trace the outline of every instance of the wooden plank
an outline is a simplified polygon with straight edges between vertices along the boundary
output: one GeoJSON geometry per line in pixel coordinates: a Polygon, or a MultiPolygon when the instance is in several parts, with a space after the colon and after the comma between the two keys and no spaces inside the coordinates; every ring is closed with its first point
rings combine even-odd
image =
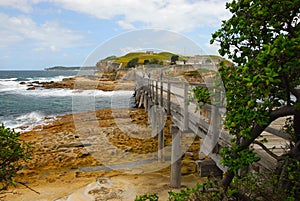
{"type": "Polygon", "coordinates": [[[280,129],[273,128],[269,126],[269,127],[266,128],[265,131],[277,136],[286,140],[290,140],[288,141],[292,140],[291,136],[283,131],[284,130],[278,130],[280,129]]]}
{"type": "Polygon", "coordinates": [[[189,114],[188,103],[189,105],[188,98],[188,83],[185,83],[184,86],[184,111],[183,110],[184,114],[184,130],[189,130],[189,114]]]}
{"type": "Polygon", "coordinates": [[[167,90],[167,115],[171,115],[171,85],[168,81],[167,90]]]}
{"type": "Polygon", "coordinates": [[[158,139],[158,161],[163,162],[165,161],[164,154],[164,118],[165,118],[164,114],[165,114],[163,110],[159,109],[159,111],[156,111],[158,116],[158,123],[157,127],[158,139]]]}
{"type": "Polygon", "coordinates": [[[160,82],[160,106],[163,107],[163,84],[164,83],[160,82]]]}

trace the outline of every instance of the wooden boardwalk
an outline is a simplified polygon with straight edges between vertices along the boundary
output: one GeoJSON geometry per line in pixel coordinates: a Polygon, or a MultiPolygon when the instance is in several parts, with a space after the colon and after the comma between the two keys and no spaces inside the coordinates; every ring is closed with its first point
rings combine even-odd
{"type": "MultiPolygon", "coordinates": [[[[171,129],[173,136],[171,162],[171,186],[175,187],[180,185],[180,178],[177,182],[180,172],[180,163],[182,154],[181,139],[184,134],[191,133],[198,135],[201,139],[201,152],[210,157],[223,172],[227,169],[220,163],[221,157],[219,154],[220,149],[225,146],[230,146],[231,137],[226,130],[223,129],[223,120],[225,116],[226,108],[221,106],[207,105],[200,110],[196,111],[197,104],[190,100],[190,93],[192,88],[196,86],[206,86],[203,84],[187,82],[186,80],[164,79],[160,76],[148,74],[142,71],[136,71],[136,100],[139,106],[145,108],[148,112],[153,131],[153,136],[158,134],[159,151],[158,156],[159,160],[164,161],[163,146],[163,132],[161,132],[165,116],[170,115],[174,124],[171,129]]],[[[285,147],[289,142],[289,137],[281,129],[285,119],[280,119],[272,123],[261,135],[269,141],[264,145],[278,155],[285,153],[285,147]]],[[[254,150],[261,159],[256,165],[256,169],[265,169],[269,170],[274,168],[276,164],[276,160],[269,155],[259,145],[253,145],[254,150]]]]}

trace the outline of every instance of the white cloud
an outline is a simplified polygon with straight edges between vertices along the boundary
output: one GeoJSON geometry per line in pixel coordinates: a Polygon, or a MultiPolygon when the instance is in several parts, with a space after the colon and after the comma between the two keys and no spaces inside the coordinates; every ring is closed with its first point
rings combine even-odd
{"type": "Polygon", "coordinates": [[[133,47],[127,46],[129,47],[124,47],[120,48],[121,55],[124,55],[131,52],[137,52],[141,51],[141,48],[133,47]]]}
{"type": "Polygon", "coordinates": [[[36,1],[22,0],[0,0],[0,6],[13,8],[27,13],[32,11],[32,6],[30,6],[34,3],[38,3],[36,1]]]}
{"type": "Polygon", "coordinates": [[[91,15],[100,19],[108,19],[119,18],[118,24],[125,29],[134,28],[133,23],[141,23],[142,27],[138,28],[155,28],[166,29],[176,31],[190,31],[198,27],[219,26],[222,20],[228,18],[229,14],[225,9],[225,4],[226,0],[201,0],[192,2],[183,0],[163,0],[165,1],[157,0],[148,1],[132,0],[104,0],[100,1],[96,0],[51,0],[57,5],[66,9],[91,15]]]}
{"type": "Polygon", "coordinates": [[[5,14],[0,14],[0,48],[7,47],[21,41],[30,41],[36,46],[35,50],[38,51],[46,50],[57,51],[61,49],[66,48],[76,47],[82,45],[79,42],[83,37],[77,33],[61,26],[58,22],[54,21],[48,21],[42,24],[38,24],[30,18],[26,16],[20,16],[12,17],[5,14]]]}
{"type": "MultiPolygon", "coordinates": [[[[43,0],[0,0],[0,6],[12,7],[27,13],[33,12],[36,7],[39,3],[45,2],[56,5],[58,10],[65,9],[92,16],[101,19],[106,19],[115,21],[122,29],[131,30],[145,28],[153,28],[171,30],[177,32],[187,32],[194,31],[198,28],[209,27],[219,27],[222,21],[230,16],[229,12],[225,10],[225,6],[226,0],[199,0],[195,1],[187,0],[153,0],[149,1],[133,0],[43,0]]],[[[6,39],[0,39],[0,47],[15,41],[19,41],[25,38],[38,40],[40,45],[44,48],[48,48],[56,51],[65,47],[73,47],[81,37],[78,33],[75,33],[70,30],[63,27],[58,22],[46,22],[43,24],[38,24],[30,18],[25,16],[11,17],[4,15],[0,15],[0,36],[9,35],[6,39]],[[2,29],[4,25],[8,29],[2,29]]],[[[38,47],[39,51],[43,48],[38,47]]]]}
{"type": "Polygon", "coordinates": [[[118,23],[123,29],[130,30],[135,29],[135,28],[132,24],[122,20],[119,20],[118,23]]]}

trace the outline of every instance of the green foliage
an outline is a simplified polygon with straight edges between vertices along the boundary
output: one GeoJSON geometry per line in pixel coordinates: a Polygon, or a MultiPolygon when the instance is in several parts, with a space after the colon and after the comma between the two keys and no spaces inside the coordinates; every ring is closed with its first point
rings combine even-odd
{"type": "Polygon", "coordinates": [[[296,141],[295,131],[294,130],[294,122],[292,117],[288,117],[285,122],[285,124],[282,129],[293,138],[293,141],[296,141]]]}
{"type": "Polygon", "coordinates": [[[122,66],[126,67],[128,62],[133,59],[135,58],[139,58],[137,65],[147,64],[147,62],[156,64],[163,65],[163,62],[170,59],[173,54],[168,52],[163,52],[150,54],[143,52],[132,52],[120,57],[118,57],[113,61],[122,63],[122,66]],[[158,59],[158,63],[157,61],[158,59]]]}
{"type": "Polygon", "coordinates": [[[177,63],[175,62],[179,60],[179,56],[177,55],[172,55],[171,58],[171,65],[175,64],[177,63]]]}
{"type": "Polygon", "coordinates": [[[117,56],[113,55],[111,56],[109,56],[102,60],[103,61],[107,61],[116,60],[117,58],[117,56]]]}
{"type": "Polygon", "coordinates": [[[3,124],[0,127],[0,184],[1,182],[0,190],[6,188],[10,185],[15,185],[15,180],[14,182],[13,178],[16,174],[22,167],[22,166],[21,162],[30,159],[31,151],[31,146],[27,144],[21,139],[19,138],[20,134],[20,133],[14,131],[9,128],[5,128],[3,124]]]}
{"type": "Polygon", "coordinates": [[[186,189],[182,189],[178,192],[169,191],[168,193],[169,195],[169,199],[167,200],[172,201],[185,201],[190,200],[191,195],[192,191],[192,189],[190,188],[184,188],[186,189]]]}
{"type": "Polygon", "coordinates": [[[126,68],[132,68],[136,66],[138,62],[139,58],[137,58],[137,57],[132,59],[127,63],[126,68]]]}
{"type": "Polygon", "coordinates": [[[288,189],[282,186],[285,182],[285,181],[290,180],[285,175],[279,176],[270,172],[264,172],[260,173],[252,172],[244,174],[243,177],[237,177],[233,179],[232,183],[227,192],[227,197],[230,198],[236,197],[237,198],[243,195],[247,195],[249,200],[281,200],[286,201],[293,200],[298,200],[294,192],[299,191],[299,165],[297,171],[287,171],[291,173],[293,172],[293,177],[296,173],[298,177],[292,178],[297,180],[298,185],[293,185],[288,189]]]}
{"type": "Polygon", "coordinates": [[[169,196],[168,201],[192,201],[196,200],[211,201],[218,201],[222,200],[221,190],[215,182],[211,180],[207,180],[203,185],[199,184],[192,188],[188,188],[182,189],[178,192],[174,192],[172,191],[168,192],[169,196]]]}
{"type": "Polygon", "coordinates": [[[158,201],[158,197],[159,198],[157,194],[146,194],[138,196],[135,198],[135,201],[158,201]]]}
{"type": "Polygon", "coordinates": [[[239,169],[247,170],[249,164],[251,164],[255,162],[257,162],[261,159],[258,157],[257,157],[253,151],[249,149],[244,149],[240,151],[233,150],[240,148],[237,146],[233,146],[231,147],[224,147],[221,151],[222,158],[221,161],[225,166],[230,167],[235,174],[237,174],[239,169]],[[233,153],[237,153],[237,157],[231,157],[232,152],[233,153]]]}
{"type": "MultiPolygon", "coordinates": [[[[227,55],[232,60],[235,65],[229,65],[221,64],[220,73],[226,89],[227,109],[225,122],[225,126],[234,137],[231,148],[226,148],[222,151],[223,157],[223,162],[229,167],[229,171],[237,172],[238,169],[246,167],[250,163],[257,161],[257,158],[249,148],[251,144],[272,121],[277,118],[283,116],[300,114],[300,110],[296,108],[297,102],[300,95],[296,88],[300,83],[300,44],[299,11],[300,7],[299,0],[285,0],[281,1],[269,0],[261,0],[255,1],[247,0],[233,1],[225,5],[233,15],[229,20],[223,22],[222,27],[212,35],[213,39],[210,42],[219,42],[221,46],[219,53],[223,56],[227,55]],[[285,106],[291,108],[291,113],[280,109],[285,106]],[[296,96],[296,101],[292,99],[296,96]]],[[[300,128],[300,122],[294,121],[294,128],[300,128]]],[[[300,133],[296,133],[296,138],[295,144],[300,138],[300,133]]]]}
{"type": "MultiPolygon", "coordinates": [[[[200,109],[202,107],[207,104],[213,105],[216,106],[224,106],[225,98],[223,94],[224,90],[223,82],[219,76],[220,75],[215,74],[211,79],[211,83],[204,87],[205,86],[197,86],[193,88],[192,89],[190,95],[190,100],[196,102],[197,104],[196,110],[200,109]]],[[[195,71],[195,73],[200,73],[197,71],[195,71]]]]}
{"type": "MultiPolygon", "coordinates": [[[[271,200],[294,201],[298,200],[294,192],[300,190],[299,181],[300,181],[299,174],[300,176],[299,161],[285,167],[286,169],[293,169],[293,171],[289,170],[287,172],[290,174],[279,176],[270,172],[264,172],[260,173],[254,172],[245,173],[242,177],[235,177],[232,182],[228,188],[226,194],[223,194],[223,189],[218,185],[218,181],[214,179],[207,179],[204,184],[196,184],[195,187],[187,188],[183,188],[178,191],[168,191],[168,201],[193,201],[197,200],[202,201],[241,200],[250,200],[254,201],[265,200],[271,200]],[[297,185],[293,185],[288,189],[281,186],[288,180],[290,181],[291,179],[295,181],[297,185]]],[[[135,201],[158,201],[159,197],[155,194],[144,194],[136,197],[135,201]]]]}
{"type": "Polygon", "coordinates": [[[191,98],[193,99],[191,100],[195,100],[198,103],[197,108],[198,109],[205,105],[205,104],[209,104],[211,103],[210,98],[211,96],[207,88],[205,87],[204,87],[197,86],[192,89],[193,94],[191,98]]]}

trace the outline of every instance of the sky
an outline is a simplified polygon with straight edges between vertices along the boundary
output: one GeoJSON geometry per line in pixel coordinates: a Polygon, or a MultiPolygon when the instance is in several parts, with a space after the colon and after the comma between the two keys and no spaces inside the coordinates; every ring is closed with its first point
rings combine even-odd
{"type": "Polygon", "coordinates": [[[58,66],[92,66],[98,61],[110,55],[120,56],[132,51],[151,49],[158,51],[179,51],[174,53],[189,55],[198,53],[189,50],[191,46],[195,45],[199,47],[199,54],[217,54],[218,44],[210,45],[211,34],[220,28],[222,21],[230,18],[230,13],[225,8],[226,0],[0,0],[0,70],[42,70],[47,67],[58,66]],[[171,44],[177,44],[178,49],[172,49],[171,44]],[[150,40],[142,46],[139,41],[150,40]],[[186,44],[181,46],[180,41],[186,44]]]}

